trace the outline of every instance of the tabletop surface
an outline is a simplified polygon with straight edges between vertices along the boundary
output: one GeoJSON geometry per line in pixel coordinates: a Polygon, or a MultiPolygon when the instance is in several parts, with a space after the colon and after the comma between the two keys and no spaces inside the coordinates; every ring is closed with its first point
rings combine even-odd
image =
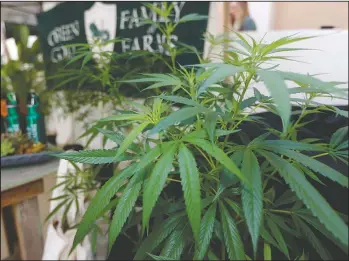
{"type": "Polygon", "coordinates": [[[21,185],[40,179],[50,174],[57,172],[59,163],[59,159],[53,159],[44,163],[30,165],[15,167],[11,167],[1,168],[1,192],[21,185]]]}

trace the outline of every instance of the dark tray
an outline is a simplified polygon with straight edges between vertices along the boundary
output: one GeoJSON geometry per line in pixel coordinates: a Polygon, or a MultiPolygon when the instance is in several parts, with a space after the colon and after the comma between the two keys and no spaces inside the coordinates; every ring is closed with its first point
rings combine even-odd
{"type": "Polygon", "coordinates": [[[47,151],[43,151],[45,152],[26,154],[9,156],[1,157],[1,167],[11,167],[24,165],[28,165],[46,162],[55,158],[52,154],[58,153],[60,152],[47,151]]]}

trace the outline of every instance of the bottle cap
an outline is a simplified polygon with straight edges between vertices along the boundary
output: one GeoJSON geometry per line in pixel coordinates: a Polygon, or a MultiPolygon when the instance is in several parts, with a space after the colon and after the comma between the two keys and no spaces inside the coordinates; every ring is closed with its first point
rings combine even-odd
{"type": "Polygon", "coordinates": [[[27,99],[27,103],[28,107],[31,106],[37,106],[39,103],[39,97],[32,91],[28,93],[27,99]]]}
{"type": "Polygon", "coordinates": [[[11,105],[17,105],[17,98],[15,93],[11,92],[10,93],[9,92],[7,96],[8,104],[11,105]]]}

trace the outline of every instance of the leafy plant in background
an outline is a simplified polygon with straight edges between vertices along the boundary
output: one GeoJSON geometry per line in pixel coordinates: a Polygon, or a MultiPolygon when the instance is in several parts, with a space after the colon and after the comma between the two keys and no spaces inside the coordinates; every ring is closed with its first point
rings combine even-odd
{"type": "MultiPolygon", "coordinates": [[[[151,20],[146,19],[141,21],[143,26],[148,25],[152,26],[166,37],[162,47],[167,56],[160,53],[134,50],[122,53],[118,53],[110,51],[102,51],[104,47],[112,43],[120,45],[122,40],[129,40],[120,38],[112,39],[107,41],[97,38],[91,43],[66,45],[66,47],[74,47],[78,50],[74,53],[74,57],[67,61],[65,68],[63,68],[55,75],[48,77],[54,87],[52,94],[59,90],[64,90],[64,95],[65,99],[57,99],[55,102],[57,106],[64,108],[66,112],[78,112],[82,107],[88,105],[89,109],[80,112],[78,116],[78,120],[83,120],[91,112],[92,108],[99,105],[106,106],[110,103],[114,107],[128,108],[130,105],[124,102],[128,97],[137,98],[142,98],[161,93],[156,89],[148,89],[144,90],[144,85],[130,81],[124,81],[138,73],[169,72],[176,67],[175,62],[178,56],[187,54],[194,53],[198,60],[201,61],[201,55],[196,48],[180,43],[180,47],[170,44],[170,38],[176,27],[180,24],[207,19],[207,17],[202,15],[194,14],[183,16],[180,20],[176,21],[172,18],[173,5],[165,3],[162,9],[152,5],[146,5],[150,12],[155,13],[167,21],[166,23],[156,23],[151,20]],[[74,87],[72,91],[70,87],[74,87]]],[[[87,134],[91,134],[90,130],[87,134]]]]}
{"type": "Polygon", "coordinates": [[[42,151],[46,149],[48,149],[47,146],[39,142],[38,143],[34,143],[33,141],[29,139],[27,135],[24,135],[20,133],[3,133],[5,134],[1,134],[1,142],[2,146],[1,151],[1,156],[16,155],[20,154],[37,153],[42,151]]]}
{"type": "Polygon", "coordinates": [[[299,139],[297,133],[307,125],[306,116],[328,111],[347,117],[347,113],[333,106],[322,105],[316,102],[317,97],[345,97],[347,91],[339,88],[337,82],[325,82],[313,76],[278,70],[278,66],[270,63],[280,59],[293,59],[278,53],[291,53],[298,49],[286,48],[288,44],[307,39],[310,37],[287,36],[268,44],[250,37],[235,33],[237,40],[229,40],[233,45],[222,58],[223,63],[202,63],[190,66],[169,66],[172,72],[146,74],[127,83],[148,84],[150,89],[158,89],[160,94],[150,98],[143,104],[132,104],[137,109],[120,111],[116,114],[98,121],[93,128],[115,143],[115,148],[110,150],[90,150],[62,153],[57,156],[71,161],[92,164],[117,163],[120,168],[95,195],[77,228],[73,249],[77,246],[90,231],[101,214],[114,209],[109,229],[109,249],[120,234],[128,234],[131,228],[141,223],[142,227],[139,237],[136,241],[134,259],[175,260],[207,259],[212,260],[243,260],[259,259],[270,260],[280,253],[287,259],[302,260],[319,257],[325,260],[331,259],[331,255],[321,239],[324,235],[347,254],[348,236],[347,217],[333,209],[311,182],[326,183],[328,179],[348,188],[348,177],[317,160],[327,155],[348,165],[348,127],[343,127],[333,134],[329,142],[315,138],[299,139]],[[282,129],[273,127],[255,113],[261,108],[281,117],[282,129]],[[266,132],[257,137],[250,137],[242,129],[245,125],[263,128],[266,132]],[[166,186],[180,183],[183,193],[178,197],[170,197],[166,186]],[[263,95],[253,87],[255,82],[264,82],[271,96],[263,95]],[[305,99],[293,98],[295,93],[302,93],[305,99]],[[292,105],[299,105],[301,109],[292,113],[292,105]],[[132,129],[126,134],[122,132],[124,125],[132,129]],[[109,130],[103,126],[108,123],[114,125],[109,130]],[[277,191],[276,186],[283,187],[283,194],[277,191]],[[135,212],[134,206],[140,207],[143,211],[135,212]],[[246,95],[251,91],[255,92],[251,98],[246,95]],[[286,83],[291,83],[293,88],[288,88],[286,83]],[[117,192],[121,197],[113,199],[117,192]]]}
{"type": "MultiPolygon", "coordinates": [[[[63,232],[65,232],[70,229],[75,229],[83,213],[84,206],[80,205],[88,202],[95,192],[100,187],[102,179],[97,175],[100,173],[101,167],[100,166],[84,168],[84,169],[79,168],[76,164],[72,163],[75,172],[68,172],[65,176],[60,176],[61,180],[55,186],[50,189],[52,190],[61,189],[61,195],[50,199],[50,201],[57,201],[59,202],[46,218],[45,221],[46,222],[56,215],[60,210],[62,213],[61,219],[57,221],[63,232]],[[75,220],[68,220],[68,214],[70,211],[75,213],[73,213],[75,220]]],[[[91,229],[91,238],[92,248],[95,254],[96,252],[96,244],[98,235],[103,236],[103,232],[98,222],[96,222],[91,229]]],[[[105,211],[99,215],[99,220],[103,220],[105,222],[109,223],[108,213],[105,211]]]]}
{"type": "Polygon", "coordinates": [[[49,98],[46,94],[45,90],[46,88],[44,77],[44,67],[42,55],[40,48],[39,38],[38,40],[37,38],[29,48],[28,43],[30,34],[28,26],[24,25],[16,25],[12,27],[13,35],[15,40],[18,53],[18,59],[16,60],[10,59],[1,65],[1,88],[6,92],[12,91],[18,94],[20,99],[21,100],[26,102],[28,92],[32,90],[42,97],[41,102],[45,113],[48,113],[50,107],[49,98]]]}

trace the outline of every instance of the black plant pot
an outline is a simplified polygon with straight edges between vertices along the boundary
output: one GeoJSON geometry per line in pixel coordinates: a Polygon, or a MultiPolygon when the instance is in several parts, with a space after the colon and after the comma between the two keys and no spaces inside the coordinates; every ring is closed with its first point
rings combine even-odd
{"type": "Polygon", "coordinates": [[[68,144],[64,146],[63,149],[64,151],[71,150],[78,151],[83,150],[83,146],[79,144],[68,144]]]}
{"type": "Polygon", "coordinates": [[[58,135],[47,135],[47,142],[51,144],[56,146],[57,144],[56,140],[57,136],[58,135]]]}

